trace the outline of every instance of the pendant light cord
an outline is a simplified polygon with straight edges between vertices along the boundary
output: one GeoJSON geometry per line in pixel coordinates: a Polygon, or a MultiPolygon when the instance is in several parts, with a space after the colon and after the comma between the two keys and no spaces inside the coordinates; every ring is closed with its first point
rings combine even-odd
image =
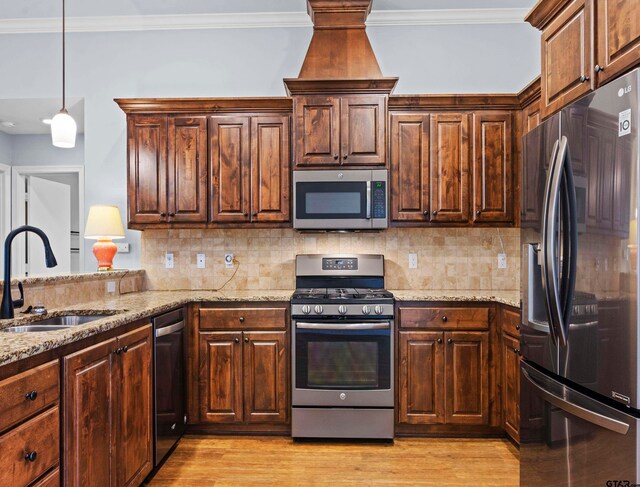
{"type": "Polygon", "coordinates": [[[62,110],[66,112],[66,101],[65,96],[66,88],[65,84],[66,80],[65,71],[66,73],[65,54],[65,34],[66,30],[65,21],[65,0],[62,0],[62,97],[63,105],[62,110]]]}

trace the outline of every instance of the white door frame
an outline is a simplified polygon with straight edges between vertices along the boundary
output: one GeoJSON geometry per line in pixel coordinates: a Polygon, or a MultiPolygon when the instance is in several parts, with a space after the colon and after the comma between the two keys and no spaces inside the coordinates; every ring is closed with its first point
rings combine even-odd
{"type": "MultiPolygon", "coordinates": [[[[84,166],[71,165],[69,166],[51,166],[36,165],[32,166],[11,166],[12,182],[12,188],[18,188],[21,183],[24,184],[24,177],[33,175],[46,174],[73,173],[78,174],[79,192],[79,223],[79,247],[80,273],[84,272],[84,224],[83,220],[85,215],[84,206],[84,166]]],[[[11,212],[12,220],[15,222],[21,221],[24,211],[23,205],[18,204],[19,192],[15,191],[12,198],[11,212]]]]}
{"type": "Polygon", "coordinates": [[[12,182],[11,175],[11,166],[0,163],[0,189],[0,239],[0,246],[4,241],[4,239],[11,229],[11,210],[12,206],[11,187],[12,182]]]}

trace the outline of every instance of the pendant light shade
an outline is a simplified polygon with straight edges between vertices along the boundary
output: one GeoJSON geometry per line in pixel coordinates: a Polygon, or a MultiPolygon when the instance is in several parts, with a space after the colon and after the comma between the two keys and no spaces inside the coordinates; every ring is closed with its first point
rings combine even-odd
{"type": "Polygon", "coordinates": [[[77,127],[75,120],[69,115],[67,111],[63,109],[53,117],[51,124],[51,128],[52,142],[55,147],[66,148],[71,148],[75,147],[77,127]]]}
{"type": "Polygon", "coordinates": [[[52,142],[54,146],[62,148],[71,148],[75,147],[75,142],[77,130],[77,125],[75,121],[69,114],[66,108],[66,60],[65,37],[66,32],[65,25],[65,0],[62,0],[62,108],[59,113],[54,116],[51,123],[51,128],[52,142]]]}

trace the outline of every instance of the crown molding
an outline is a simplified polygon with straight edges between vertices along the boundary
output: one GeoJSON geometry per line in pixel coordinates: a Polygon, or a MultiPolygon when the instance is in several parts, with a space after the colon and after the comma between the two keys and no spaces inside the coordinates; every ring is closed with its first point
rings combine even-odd
{"type": "MultiPolygon", "coordinates": [[[[257,13],[205,14],[163,15],[67,17],[67,32],[110,32],[133,31],[258,28],[312,27],[311,18],[304,12],[262,12],[257,13]]],[[[433,10],[388,10],[372,12],[367,21],[367,26],[431,25],[521,23],[527,13],[527,9],[455,9],[433,10]]],[[[18,19],[0,19],[0,34],[28,34],[57,33],[61,31],[60,18],[20,18],[18,19]]]]}

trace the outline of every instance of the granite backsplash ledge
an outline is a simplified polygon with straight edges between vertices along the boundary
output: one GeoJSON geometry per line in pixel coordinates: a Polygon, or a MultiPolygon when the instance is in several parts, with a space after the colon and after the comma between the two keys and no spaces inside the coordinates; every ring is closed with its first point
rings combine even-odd
{"type": "Polygon", "coordinates": [[[152,290],[199,289],[218,289],[227,282],[225,289],[243,290],[295,289],[295,255],[305,253],[376,253],[385,255],[387,289],[513,291],[519,290],[520,263],[519,256],[520,229],[474,228],[391,228],[380,233],[301,233],[291,229],[219,229],[197,230],[147,230],[142,233],[142,247],[141,266],[147,273],[146,287],[152,290]],[[233,253],[240,264],[237,269],[225,269],[224,256],[225,252],[233,253]],[[507,269],[498,269],[498,253],[504,250],[507,255],[507,269]],[[165,269],[165,252],[173,252],[175,265],[173,269],[165,269]],[[195,256],[204,252],[206,259],[206,269],[197,269],[195,256]],[[408,257],[411,252],[418,255],[418,269],[409,269],[408,257]]]}

